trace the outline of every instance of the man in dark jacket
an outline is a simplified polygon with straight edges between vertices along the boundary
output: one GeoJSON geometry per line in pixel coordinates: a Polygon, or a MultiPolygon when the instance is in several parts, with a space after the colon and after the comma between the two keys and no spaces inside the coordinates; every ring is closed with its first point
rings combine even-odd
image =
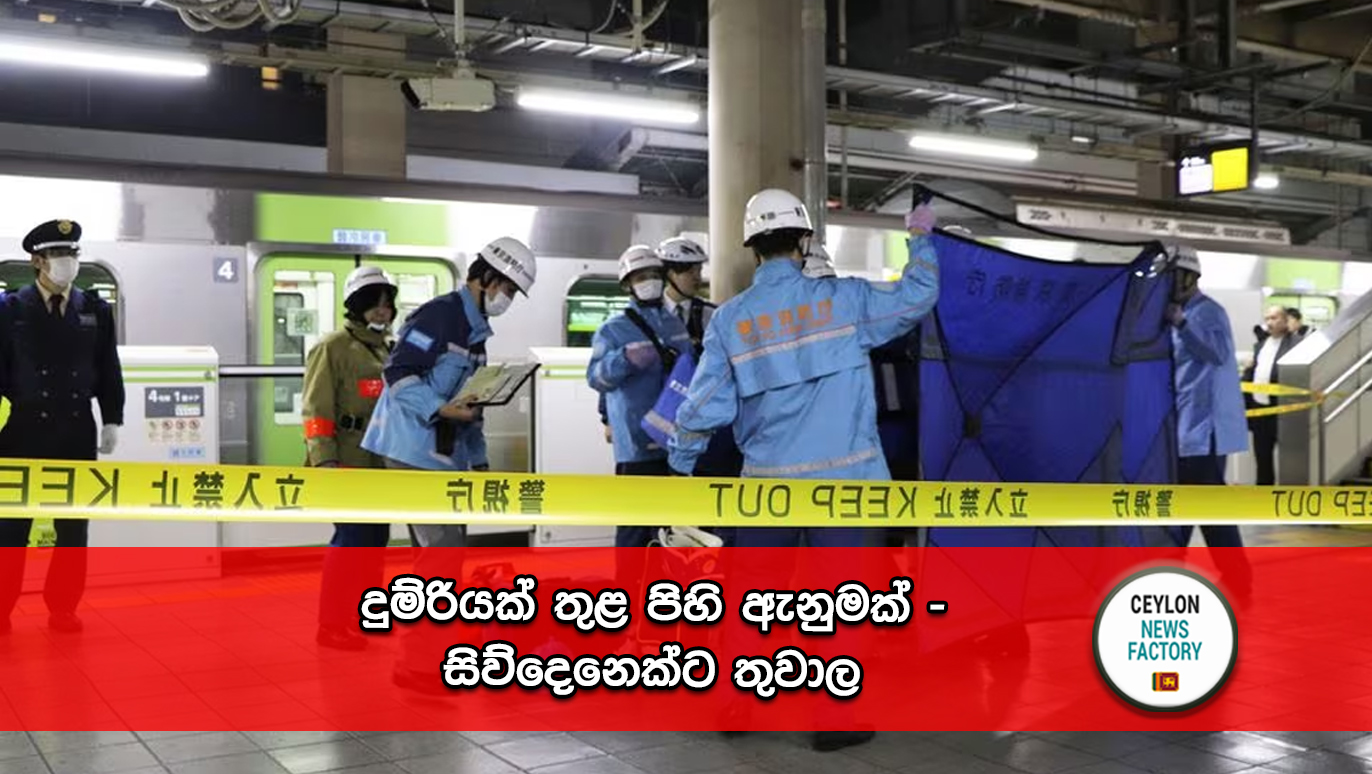
{"type": "MultiPolygon", "coordinates": [[[[10,418],[0,433],[0,457],[15,458],[95,461],[98,453],[111,454],[117,442],[117,428],[123,423],[125,396],[112,309],[98,296],[76,288],[81,227],[75,221],[59,220],[38,225],[23,240],[23,250],[29,254],[37,275],[35,284],[5,295],[0,306],[0,373],[4,374],[3,393],[12,405],[10,418]],[[97,432],[91,400],[98,401],[103,427],[97,432]]],[[[57,550],[48,571],[44,594],[52,631],[79,632],[83,625],[75,613],[85,588],[86,554],[84,550],[88,540],[87,519],[56,519],[55,524],[57,550]]],[[[10,630],[10,616],[21,589],[31,519],[0,519],[0,546],[19,549],[0,563],[0,634],[10,630]]]]}
{"type": "MultiPolygon", "coordinates": [[[[1243,374],[1243,381],[1260,384],[1280,384],[1277,364],[1284,355],[1301,340],[1289,327],[1290,319],[1286,309],[1280,306],[1273,306],[1266,311],[1264,320],[1266,336],[1255,345],[1252,363],[1243,374]]],[[[1277,443],[1278,416],[1261,416],[1248,418],[1248,425],[1253,437],[1253,451],[1257,472],[1256,485],[1261,486],[1275,486],[1275,451],[1277,443]]],[[[1278,405],[1279,400],[1276,396],[1257,394],[1245,394],[1247,409],[1262,408],[1278,405]]]]}

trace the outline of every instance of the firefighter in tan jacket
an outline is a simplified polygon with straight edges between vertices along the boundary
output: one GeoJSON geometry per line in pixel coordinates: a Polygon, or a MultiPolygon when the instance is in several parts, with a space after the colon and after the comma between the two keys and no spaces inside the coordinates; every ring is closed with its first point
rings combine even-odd
{"type": "MultiPolygon", "coordinates": [[[[383,468],[382,458],[359,447],[366,425],[382,389],[382,369],[390,351],[389,330],[395,316],[396,287],[378,267],[362,266],[350,273],[344,287],[346,316],[343,329],[327,334],[309,353],[306,364],[302,408],[308,465],[318,467],[383,468]]],[[[365,588],[381,585],[385,546],[389,543],[390,524],[336,524],[323,570],[317,643],[321,646],[356,651],[367,646],[357,624],[357,601],[365,588]]]]}

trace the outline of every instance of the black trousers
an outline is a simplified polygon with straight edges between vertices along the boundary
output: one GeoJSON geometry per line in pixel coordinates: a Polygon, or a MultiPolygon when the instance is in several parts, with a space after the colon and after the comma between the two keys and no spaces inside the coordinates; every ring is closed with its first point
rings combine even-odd
{"type": "MultiPolygon", "coordinates": [[[[671,471],[666,459],[640,462],[616,463],[615,475],[626,476],[670,476],[671,471]]],[[[646,547],[656,535],[658,528],[639,526],[615,527],[615,547],[646,547]]]]}
{"type": "MultiPolygon", "coordinates": [[[[1182,485],[1224,485],[1226,457],[1214,454],[1201,456],[1178,457],[1178,483],[1182,485]]],[[[1240,531],[1237,526],[1215,525],[1200,527],[1208,547],[1243,547],[1240,531]]],[[[1183,546],[1189,542],[1191,527],[1186,529],[1186,540],[1182,541],[1183,546]]]]}
{"type": "Polygon", "coordinates": [[[1253,450],[1256,466],[1256,486],[1275,486],[1275,452],[1277,444],[1278,424],[1278,416],[1254,417],[1250,422],[1250,427],[1253,437],[1253,450]]]}
{"type": "MultiPolygon", "coordinates": [[[[55,519],[56,547],[47,573],[44,590],[44,599],[50,614],[67,614],[74,613],[84,593],[87,571],[88,519],[55,519]]],[[[9,618],[21,593],[27,554],[27,545],[32,523],[32,519],[0,519],[0,577],[0,618],[9,618]]]]}

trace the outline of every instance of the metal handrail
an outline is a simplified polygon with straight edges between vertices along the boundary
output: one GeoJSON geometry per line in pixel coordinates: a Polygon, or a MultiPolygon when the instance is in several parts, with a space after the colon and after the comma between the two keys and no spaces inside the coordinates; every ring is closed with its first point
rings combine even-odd
{"type": "Polygon", "coordinates": [[[1345,382],[1370,362],[1372,362],[1372,350],[1362,356],[1359,360],[1336,379],[1321,392],[1328,394],[1334,391],[1345,382]]]}
{"type": "Polygon", "coordinates": [[[1324,424],[1329,424],[1351,404],[1357,400],[1362,395],[1372,388],[1372,380],[1364,383],[1326,417],[1322,420],[1324,424]]]}
{"type": "MultiPolygon", "coordinates": [[[[1317,409],[1322,412],[1318,425],[1317,451],[1318,457],[1319,485],[1325,484],[1327,476],[1326,429],[1336,418],[1372,388],[1372,380],[1363,383],[1347,398],[1332,410],[1325,412],[1322,403],[1317,409]]],[[[1372,351],[1369,351],[1324,389],[1320,394],[1329,395],[1370,363],[1372,363],[1372,351]]]]}
{"type": "Polygon", "coordinates": [[[224,378],[256,378],[279,377],[303,377],[305,372],[305,366],[275,365],[227,365],[219,367],[219,377],[224,378]]]}

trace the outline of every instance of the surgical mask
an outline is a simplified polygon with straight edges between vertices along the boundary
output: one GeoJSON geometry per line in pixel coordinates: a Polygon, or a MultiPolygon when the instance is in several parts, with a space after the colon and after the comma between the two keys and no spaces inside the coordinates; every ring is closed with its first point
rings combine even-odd
{"type": "Polygon", "coordinates": [[[658,300],[662,297],[663,291],[663,281],[660,279],[648,279],[636,282],[632,285],[635,296],[641,301],[645,301],[649,302],[658,300]]]}
{"type": "Polygon", "coordinates": [[[487,297],[485,307],[487,317],[497,317],[505,313],[509,308],[513,300],[512,297],[504,293],[499,293],[493,298],[487,297]]]}
{"type": "Polygon", "coordinates": [[[47,259],[47,276],[56,285],[64,288],[70,285],[77,275],[79,270],[78,259],[74,257],[53,257],[47,259]]]}

